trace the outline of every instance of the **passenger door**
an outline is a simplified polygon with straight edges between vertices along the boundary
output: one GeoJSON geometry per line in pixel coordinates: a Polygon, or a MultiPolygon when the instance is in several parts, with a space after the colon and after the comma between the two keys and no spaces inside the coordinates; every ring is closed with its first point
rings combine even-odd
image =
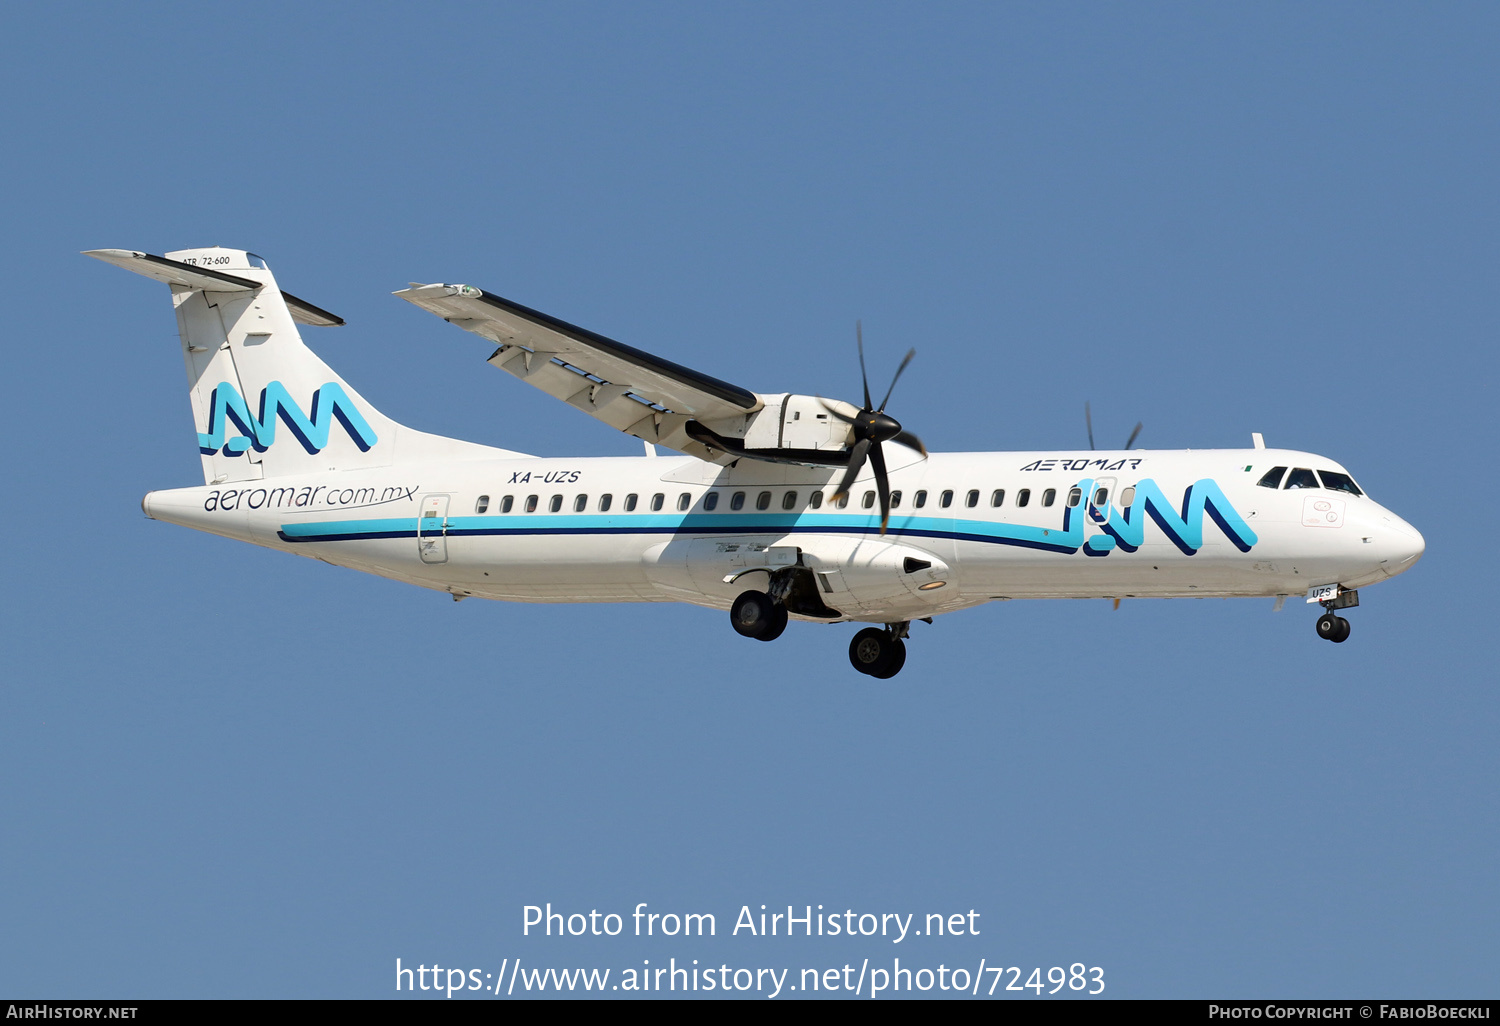
{"type": "Polygon", "coordinates": [[[422,501],[417,528],[419,554],[422,562],[429,564],[439,564],[447,562],[446,536],[449,496],[445,494],[425,495],[422,501]]]}

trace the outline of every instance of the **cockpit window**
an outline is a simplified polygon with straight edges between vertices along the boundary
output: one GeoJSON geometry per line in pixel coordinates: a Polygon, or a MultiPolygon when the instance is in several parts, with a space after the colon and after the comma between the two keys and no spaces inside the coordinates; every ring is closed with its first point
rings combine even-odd
{"type": "Polygon", "coordinates": [[[1357,496],[1363,495],[1361,490],[1347,474],[1324,470],[1319,472],[1324,487],[1329,490],[1344,491],[1357,496]]]}
{"type": "Polygon", "coordinates": [[[1303,468],[1293,468],[1287,478],[1285,489],[1289,490],[1293,489],[1316,488],[1320,487],[1318,480],[1311,469],[1303,468]]]}
{"type": "Polygon", "coordinates": [[[1259,481],[1258,486],[1274,489],[1279,488],[1283,477],[1287,469],[1284,465],[1270,469],[1259,481]]]}

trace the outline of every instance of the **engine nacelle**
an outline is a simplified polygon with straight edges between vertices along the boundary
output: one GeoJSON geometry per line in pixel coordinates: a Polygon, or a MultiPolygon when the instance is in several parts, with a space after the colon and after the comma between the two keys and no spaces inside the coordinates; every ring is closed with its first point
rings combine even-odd
{"type": "Polygon", "coordinates": [[[852,418],[860,409],[846,402],[822,400],[813,396],[793,394],[758,395],[764,406],[754,412],[723,420],[689,421],[683,429],[693,440],[729,456],[820,466],[839,465],[840,455],[851,443],[850,425],[829,413],[829,406],[852,418]]]}

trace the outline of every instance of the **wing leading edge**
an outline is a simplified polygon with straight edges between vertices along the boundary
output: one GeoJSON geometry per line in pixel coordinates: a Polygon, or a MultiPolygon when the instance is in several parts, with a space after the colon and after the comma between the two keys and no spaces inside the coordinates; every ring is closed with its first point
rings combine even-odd
{"type": "Polygon", "coordinates": [[[764,402],[757,394],[468,285],[416,284],[393,294],[499,346],[487,362],[623,432],[652,443],[665,445],[714,462],[730,462],[734,457],[691,437],[685,429],[690,422],[744,423],[743,418],[762,409],[764,402]]]}

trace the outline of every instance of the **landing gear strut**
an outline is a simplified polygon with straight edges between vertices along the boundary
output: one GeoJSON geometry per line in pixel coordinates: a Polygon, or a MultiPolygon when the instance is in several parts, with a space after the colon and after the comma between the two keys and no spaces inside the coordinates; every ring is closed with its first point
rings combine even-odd
{"type": "Polygon", "coordinates": [[[852,640],[849,649],[850,662],[860,672],[879,679],[888,679],[895,676],[904,665],[906,658],[906,649],[903,639],[906,635],[908,622],[887,625],[884,629],[871,627],[859,631],[852,640]]]}
{"type": "Polygon", "coordinates": [[[747,591],[737,597],[732,606],[730,614],[732,624],[737,633],[761,641],[772,641],[779,637],[786,628],[788,621],[788,609],[765,592],[747,591]]]}

